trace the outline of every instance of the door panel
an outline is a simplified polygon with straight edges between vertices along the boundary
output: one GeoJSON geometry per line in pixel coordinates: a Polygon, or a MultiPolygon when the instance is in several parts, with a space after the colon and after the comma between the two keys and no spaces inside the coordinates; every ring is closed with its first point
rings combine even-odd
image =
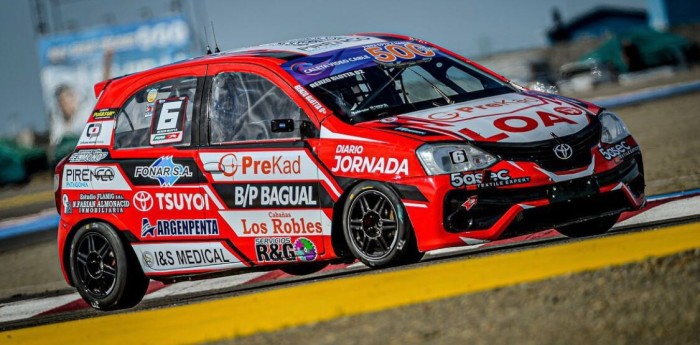
{"type": "Polygon", "coordinates": [[[294,119],[296,123],[304,113],[284,89],[290,87],[263,68],[257,69],[248,65],[240,66],[227,64],[210,66],[209,75],[212,79],[208,112],[209,130],[209,146],[200,150],[199,156],[204,170],[204,175],[224,205],[225,210],[208,211],[208,217],[214,217],[213,212],[217,213],[232,232],[234,244],[249,258],[258,264],[277,264],[287,262],[316,261],[325,251],[324,243],[330,236],[331,220],[321,208],[330,200],[320,181],[317,161],[305,141],[301,140],[298,130],[289,132],[271,132],[271,119],[294,119]]]}

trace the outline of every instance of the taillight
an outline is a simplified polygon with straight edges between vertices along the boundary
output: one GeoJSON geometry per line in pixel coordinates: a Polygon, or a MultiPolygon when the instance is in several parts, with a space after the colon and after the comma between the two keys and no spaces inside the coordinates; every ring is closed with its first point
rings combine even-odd
{"type": "Polygon", "coordinates": [[[62,175],[64,168],[64,166],[67,161],[67,158],[71,155],[69,155],[60,160],[56,167],[54,172],[54,176],[53,180],[54,184],[55,202],[56,208],[59,215],[61,214],[62,199],[61,197],[62,191],[61,187],[62,183],[62,175]]]}

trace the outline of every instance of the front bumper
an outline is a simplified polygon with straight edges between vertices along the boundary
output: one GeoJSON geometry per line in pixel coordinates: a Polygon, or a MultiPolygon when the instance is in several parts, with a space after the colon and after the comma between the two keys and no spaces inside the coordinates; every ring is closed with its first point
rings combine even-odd
{"type": "Polygon", "coordinates": [[[626,160],[612,169],[601,173],[543,186],[507,189],[475,190],[452,190],[446,193],[443,202],[443,224],[446,231],[459,235],[462,240],[468,243],[472,241],[501,239],[588,220],[603,216],[617,214],[642,207],[645,202],[643,167],[640,154],[626,160]],[[469,198],[476,199],[476,204],[468,210],[463,205],[469,198]]]}

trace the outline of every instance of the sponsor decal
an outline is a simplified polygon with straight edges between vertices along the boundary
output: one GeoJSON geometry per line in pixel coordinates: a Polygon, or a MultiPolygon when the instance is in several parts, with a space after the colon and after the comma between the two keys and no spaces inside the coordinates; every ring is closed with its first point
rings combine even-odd
{"type": "Polygon", "coordinates": [[[371,38],[360,45],[356,43],[335,47],[343,50],[319,51],[310,56],[306,56],[285,63],[281,66],[303,85],[315,84],[309,87],[319,87],[324,84],[333,81],[332,77],[336,75],[339,79],[351,77],[363,72],[363,69],[374,66],[378,63],[389,63],[399,61],[410,61],[428,58],[441,54],[437,51],[422,45],[407,41],[387,41],[375,38],[371,38]]]}
{"type": "Polygon", "coordinates": [[[404,175],[408,176],[408,160],[404,158],[404,159],[377,157],[349,156],[344,156],[336,155],[334,158],[335,162],[334,167],[330,170],[335,173],[339,172],[348,173],[371,173],[404,175]]]}
{"type": "Polygon", "coordinates": [[[219,159],[218,168],[226,177],[234,177],[237,173],[241,175],[299,175],[301,172],[301,157],[297,155],[295,158],[285,157],[281,155],[273,155],[269,158],[265,158],[248,155],[242,155],[239,164],[239,160],[235,154],[226,154],[219,159]]]}
{"type": "Polygon", "coordinates": [[[307,208],[332,207],[332,201],[325,190],[318,181],[308,182],[293,182],[270,183],[228,184],[213,184],[213,187],[229,209],[268,208],[307,208]]]}
{"type": "Polygon", "coordinates": [[[478,202],[478,198],[477,195],[471,195],[462,205],[462,207],[464,207],[466,211],[470,211],[477,203],[478,202]]]}
{"type": "Polygon", "coordinates": [[[312,95],[308,92],[300,85],[295,85],[294,88],[297,92],[313,106],[318,112],[322,114],[326,114],[328,112],[327,111],[320,101],[319,101],[312,95]]]}
{"type": "Polygon", "coordinates": [[[219,211],[224,219],[231,227],[238,237],[265,237],[298,236],[326,235],[330,233],[330,219],[322,212],[318,210],[304,209],[299,210],[287,211],[250,210],[242,211],[219,211]]]}
{"type": "Polygon", "coordinates": [[[371,37],[351,36],[323,36],[317,37],[290,40],[281,42],[262,45],[261,48],[278,46],[293,48],[297,50],[309,53],[313,52],[317,50],[333,48],[339,49],[342,47],[351,46],[355,44],[359,41],[376,41],[376,39],[371,37]]]}
{"type": "Polygon", "coordinates": [[[588,124],[589,120],[585,111],[572,107],[562,107],[546,99],[511,95],[507,97],[497,96],[470,102],[444,107],[442,111],[436,112],[430,110],[413,112],[402,116],[406,119],[411,121],[411,127],[417,127],[423,130],[441,133],[448,131],[465,138],[476,141],[501,142],[516,142],[545,140],[550,139],[552,133],[558,136],[570,135],[580,130],[588,124]]]}
{"type": "Polygon", "coordinates": [[[337,145],[335,153],[348,154],[362,154],[365,148],[361,145],[337,145]]]}
{"type": "Polygon", "coordinates": [[[408,175],[408,159],[403,159],[379,157],[355,156],[349,156],[343,154],[362,154],[365,148],[361,145],[338,145],[336,148],[336,155],[334,157],[335,162],[331,172],[340,172],[392,174],[401,175],[408,175]],[[342,153],[342,155],[337,154],[342,153]]]}
{"type": "MultiPolygon", "coordinates": [[[[319,80],[308,85],[309,87],[314,88],[321,86],[328,83],[332,81],[341,80],[350,77],[354,77],[358,75],[364,74],[364,70],[354,70],[356,71],[351,71],[330,76],[330,77],[319,80]]],[[[370,57],[364,56],[361,58],[368,58],[370,57]]],[[[355,61],[357,60],[352,60],[355,61]]],[[[308,74],[310,73],[305,73],[308,74]]]]}
{"type": "Polygon", "coordinates": [[[365,52],[369,53],[376,61],[383,63],[392,63],[398,61],[409,61],[418,58],[428,58],[436,56],[436,52],[432,49],[422,45],[410,42],[388,42],[369,45],[364,47],[365,52]]]}
{"type": "Polygon", "coordinates": [[[100,149],[83,149],[85,150],[80,150],[71,154],[68,161],[72,163],[75,162],[81,162],[92,163],[101,161],[109,155],[108,151],[100,149]]]}
{"type": "Polygon", "coordinates": [[[155,225],[152,225],[148,218],[142,218],[141,238],[156,237],[192,236],[214,236],[219,235],[219,230],[218,221],[215,219],[188,219],[166,220],[157,220],[155,225]]]}
{"type": "Polygon", "coordinates": [[[571,107],[555,107],[553,110],[561,114],[570,115],[580,115],[584,113],[582,109],[571,107]]]}
{"type": "Polygon", "coordinates": [[[152,116],[153,114],[153,105],[151,104],[147,104],[145,113],[144,117],[146,117],[147,118],[152,116]]]}
{"type": "Polygon", "coordinates": [[[91,122],[86,124],[85,128],[82,133],[77,145],[79,146],[86,145],[109,145],[111,142],[112,131],[114,126],[114,121],[101,121],[99,122],[91,122]]]}
{"type": "Polygon", "coordinates": [[[490,170],[474,172],[476,171],[452,173],[450,176],[451,185],[456,188],[475,185],[479,188],[483,188],[498,187],[519,184],[530,182],[530,177],[524,177],[512,178],[508,170],[503,169],[498,171],[488,171],[490,170]]]}
{"type": "Polygon", "coordinates": [[[149,243],[134,243],[133,247],[140,261],[144,272],[154,272],[173,271],[187,269],[201,269],[205,268],[218,269],[223,269],[243,266],[237,258],[219,242],[165,243],[149,243]]]}
{"type": "Polygon", "coordinates": [[[639,146],[632,147],[625,141],[621,141],[620,143],[606,147],[598,147],[598,150],[605,159],[609,161],[616,159],[623,159],[631,155],[636,153],[640,150],[639,146]]]}
{"type": "Polygon", "coordinates": [[[78,167],[68,166],[64,171],[64,176],[65,180],[64,185],[69,188],[89,188],[92,181],[107,182],[113,181],[115,177],[115,169],[111,167],[95,166],[97,167],[78,167]]]}
{"type": "Polygon", "coordinates": [[[156,100],[158,93],[158,89],[154,88],[152,89],[148,89],[147,92],[147,99],[146,99],[148,103],[152,103],[156,100]]]}
{"type": "Polygon", "coordinates": [[[135,166],[134,178],[148,178],[157,180],[161,187],[166,187],[174,185],[181,177],[192,177],[193,175],[189,166],[180,164],[173,162],[173,156],[162,156],[155,161],[149,166],[135,166]]]}
{"type": "Polygon", "coordinates": [[[297,258],[301,261],[307,262],[315,260],[317,256],[317,252],[316,247],[312,241],[306,238],[302,237],[296,240],[294,244],[294,251],[297,258]]]}
{"type": "Polygon", "coordinates": [[[303,217],[297,218],[292,217],[290,213],[281,211],[275,211],[273,212],[269,212],[270,222],[258,222],[245,219],[241,219],[243,234],[248,235],[255,235],[274,234],[278,235],[289,234],[322,234],[322,227],[321,222],[310,222],[303,217]]]}
{"type": "Polygon", "coordinates": [[[183,132],[185,124],[186,112],[188,97],[180,97],[158,100],[156,103],[151,128],[150,144],[155,145],[160,144],[181,142],[183,138],[183,132]]]}
{"type": "Polygon", "coordinates": [[[210,204],[208,195],[204,193],[190,193],[184,192],[166,193],[156,192],[155,195],[159,209],[164,210],[209,210],[210,204]]]}
{"type": "Polygon", "coordinates": [[[255,244],[256,258],[258,262],[291,262],[298,261],[305,262],[314,261],[317,257],[317,250],[315,244],[307,238],[302,237],[298,238],[294,241],[287,236],[282,238],[255,238],[255,244]]]}
{"type": "MultiPolygon", "coordinates": [[[[365,53],[361,55],[353,56],[348,56],[335,60],[332,58],[324,59],[314,58],[310,60],[304,59],[300,61],[289,64],[288,69],[300,75],[314,77],[324,74],[325,71],[340,67],[344,65],[352,64],[356,65],[366,60],[371,61],[371,57],[365,53]]],[[[315,88],[334,80],[344,79],[340,78],[333,79],[329,78],[319,79],[320,83],[314,83],[314,85],[309,87],[315,88]]],[[[364,71],[356,70],[361,72],[352,71],[348,72],[353,76],[364,73],[364,71]]],[[[347,74],[346,74],[345,77],[352,76],[347,74]]],[[[340,73],[336,75],[344,74],[346,73],[340,73]]]]}
{"type": "Polygon", "coordinates": [[[93,112],[92,116],[94,120],[107,120],[114,119],[115,116],[118,111],[118,109],[100,109],[102,110],[97,110],[93,112]]]}
{"type": "Polygon", "coordinates": [[[224,176],[229,177],[233,177],[238,170],[239,166],[238,157],[234,154],[226,154],[219,159],[218,165],[218,169],[224,176]]]}
{"type": "Polygon", "coordinates": [[[233,207],[247,208],[284,207],[316,207],[318,204],[318,183],[302,183],[300,184],[280,184],[258,185],[253,184],[237,185],[232,186],[233,190],[233,207]]]}
{"type": "Polygon", "coordinates": [[[431,135],[426,131],[420,130],[407,127],[395,127],[394,130],[400,132],[416,135],[422,136],[426,136],[431,135]]]}
{"type": "Polygon", "coordinates": [[[150,193],[144,191],[140,191],[135,193],[132,200],[133,206],[138,210],[142,212],[147,212],[151,210],[153,206],[154,202],[153,198],[150,193]]]}
{"type": "Polygon", "coordinates": [[[224,250],[220,248],[221,249],[188,249],[173,251],[168,250],[151,252],[147,251],[143,253],[143,260],[149,268],[175,266],[195,266],[203,264],[223,264],[233,262],[224,254],[224,250]]]}
{"type": "Polygon", "coordinates": [[[314,179],[318,179],[318,167],[306,151],[302,149],[271,151],[266,150],[260,151],[239,151],[234,153],[212,152],[204,152],[199,154],[201,160],[204,164],[206,171],[211,172],[211,178],[218,182],[229,182],[233,181],[242,182],[285,181],[294,181],[314,179]]]}
{"type": "Polygon", "coordinates": [[[68,195],[64,194],[62,197],[63,213],[66,214],[72,214],[72,210],[73,212],[71,205],[68,195]]]}
{"type": "Polygon", "coordinates": [[[176,142],[182,141],[182,132],[178,132],[174,133],[166,134],[161,134],[153,136],[153,142],[156,143],[162,143],[173,142],[178,141],[176,142]]]}
{"type": "Polygon", "coordinates": [[[456,122],[468,120],[470,117],[463,114],[468,114],[485,110],[492,110],[504,107],[507,108],[514,105],[522,105],[545,104],[540,100],[535,98],[523,97],[524,98],[491,100],[487,103],[456,107],[453,112],[439,112],[428,115],[428,118],[432,120],[436,120],[444,122],[456,122]]]}
{"type": "Polygon", "coordinates": [[[118,168],[113,166],[93,165],[77,165],[67,164],[64,169],[62,181],[62,188],[67,189],[85,189],[87,188],[99,190],[131,190],[128,184],[124,179],[118,168]]]}
{"type": "Polygon", "coordinates": [[[130,207],[130,203],[122,194],[108,193],[81,193],[78,200],[72,201],[71,207],[81,214],[119,214],[123,213],[125,209],[130,207]]]}
{"type": "Polygon", "coordinates": [[[99,136],[100,132],[101,132],[102,124],[100,123],[89,123],[87,126],[86,132],[86,136],[89,138],[93,138],[99,136]]]}

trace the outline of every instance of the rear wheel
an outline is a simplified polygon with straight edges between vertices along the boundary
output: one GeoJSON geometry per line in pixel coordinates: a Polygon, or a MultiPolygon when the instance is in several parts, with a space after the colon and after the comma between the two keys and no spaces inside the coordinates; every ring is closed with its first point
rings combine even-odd
{"type": "Polygon", "coordinates": [[[148,287],[149,280],[143,273],[137,261],[132,254],[125,249],[115,230],[108,224],[98,222],[84,225],[76,233],[71,244],[70,260],[72,280],[83,299],[95,309],[106,310],[112,310],[132,307],[142,300],[148,287]]]}
{"type": "Polygon", "coordinates": [[[582,222],[564,226],[556,228],[557,231],[566,236],[574,238],[604,234],[614,226],[621,214],[616,214],[614,215],[606,216],[582,222]]]}
{"type": "Polygon", "coordinates": [[[368,181],[359,184],[351,190],[343,209],[343,230],[346,241],[351,253],[367,266],[377,268],[400,264],[416,262],[422,258],[422,253],[418,252],[414,234],[404,207],[399,198],[393,190],[380,183],[368,181]]]}

